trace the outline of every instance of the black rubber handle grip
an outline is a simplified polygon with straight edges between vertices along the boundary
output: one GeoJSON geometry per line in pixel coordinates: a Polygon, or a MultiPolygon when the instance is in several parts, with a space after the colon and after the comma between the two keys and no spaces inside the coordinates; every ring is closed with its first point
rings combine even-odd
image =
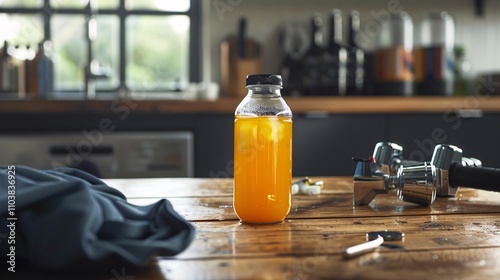
{"type": "Polygon", "coordinates": [[[459,162],[455,162],[451,164],[449,172],[449,182],[452,187],[467,187],[477,189],[481,189],[491,191],[500,192],[500,169],[496,168],[482,167],[476,167],[462,166],[459,162]]]}

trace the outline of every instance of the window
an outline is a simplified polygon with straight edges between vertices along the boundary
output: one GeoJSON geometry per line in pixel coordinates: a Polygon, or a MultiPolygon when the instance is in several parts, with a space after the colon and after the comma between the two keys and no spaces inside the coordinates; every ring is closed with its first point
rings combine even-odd
{"type": "Polygon", "coordinates": [[[6,41],[11,46],[19,46],[35,48],[42,42],[48,40],[52,42],[53,50],[53,87],[55,92],[80,92],[85,90],[87,73],[91,73],[91,80],[95,80],[95,88],[97,92],[115,92],[119,90],[162,92],[180,89],[190,82],[199,82],[199,64],[199,1],[195,0],[0,0],[0,26],[6,26],[0,34],[0,42],[6,41]]]}

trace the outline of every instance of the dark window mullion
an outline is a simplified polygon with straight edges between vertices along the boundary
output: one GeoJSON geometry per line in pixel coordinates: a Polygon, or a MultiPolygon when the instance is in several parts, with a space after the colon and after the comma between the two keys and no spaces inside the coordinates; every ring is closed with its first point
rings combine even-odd
{"type": "MultiPolygon", "coordinates": [[[[44,1],[41,14],[42,14],[44,22],[44,39],[45,41],[49,40],[49,42],[52,38],[51,30],[51,26],[52,10],[51,10],[49,0],[44,0],[44,1]]],[[[54,76],[52,72],[52,77],[54,76]]]]}
{"type": "Polygon", "coordinates": [[[0,7],[0,13],[13,14],[34,14],[41,13],[43,12],[43,8],[6,8],[0,7]]]}
{"type": "Polygon", "coordinates": [[[129,15],[157,15],[162,16],[162,15],[166,16],[173,15],[185,15],[190,13],[188,12],[184,12],[166,11],[146,10],[125,10],[126,14],[129,15]]]}
{"type": "Polygon", "coordinates": [[[201,51],[199,46],[201,46],[201,20],[200,1],[196,0],[190,0],[190,9],[187,13],[190,19],[189,45],[189,82],[201,82],[201,57],[200,53],[201,51]]]}
{"type": "Polygon", "coordinates": [[[126,57],[126,18],[127,16],[125,6],[125,0],[120,0],[118,11],[119,21],[119,33],[120,31],[119,40],[120,40],[119,45],[119,65],[120,63],[119,75],[120,79],[119,84],[119,89],[128,91],[128,87],[126,81],[126,64],[127,66],[126,57]]]}

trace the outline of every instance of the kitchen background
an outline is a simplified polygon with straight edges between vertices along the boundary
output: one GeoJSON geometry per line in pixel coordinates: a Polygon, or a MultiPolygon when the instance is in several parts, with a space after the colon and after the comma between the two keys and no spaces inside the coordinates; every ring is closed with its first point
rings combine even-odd
{"type": "MultiPolygon", "coordinates": [[[[455,1],[441,0],[401,0],[397,1],[377,0],[370,1],[362,0],[349,0],[329,1],[313,0],[309,1],[291,0],[244,0],[240,1],[228,1],[236,4],[229,9],[217,12],[213,4],[218,1],[212,1],[210,24],[211,72],[215,81],[220,81],[220,42],[230,34],[236,34],[239,19],[243,16],[247,18],[248,24],[248,35],[263,44],[263,70],[269,72],[278,72],[282,61],[280,46],[279,41],[279,33],[286,22],[299,22],[305,25],[308,32],[310,19],[314,13],[320,13],[323,17],[326,26],[327,19],[333,9],[340,9],[343,13],[344,41],[347,37],[347,21],[348,13],[354,9],[360,11],[361,21],[361,31],[366,30],[364,24],[374,20],[373,12],[385,11],[390,3],[396,3],[413,18],[415,28],[420,18],[425,14],[446,11],[453,16],[455,23],[455,43],[464,47],[467,59],[471,64],[471,76],[480,74],[500,71],[500,56],[497,52],[500,45],[500,1],[478,1],[484,3],[483,14],[476,15],[476,1],[470,0],[459,0],[455,1]]],[[[377,38],[364,41],[366,51],[373,51],[377,44],[377,38]]],[[[325,39],[327,39],[328,25],[323,29],[325,39]]]]}
{"type": "MultiPolygon", "coordinates": [[[[126,0],[127,13],[124,28],[120,27],[119,17],[113,16],[114,9],[119,12],[118,0],[108,0],[94,1],[96,25],[91,25],[95,30],[95,38],[88,38],[86,27],[87,16],[78,13],[78,9],[88,9],[86,1],[51,0],[46,2],[57,13],[52,16],[50,25],[44,24],[43,12],[33,16],[26,14],[5,14],[0,17],[0,22],[5,28],[0,34],[0,40],[7,39],[10,44],[9,48],[22,47],[11,51],[11,55],[32,59],[38,44],[43,41],[43,33],[50,33],[51,43],[38,46],[45,49],[55,63],[53,88],[57,93],[50,96],[56,98],[82,98],[82,91],[93,98],[94,88],[103,93],[100,97],[113,97],[115,93],[125,90],[137,91],[164,92],[174,90],[189,90],[189,81],[222,84],[222,94],[229,95],[224,85],[224,52],[221,48],[221,43],[238,34],[240,19],[246,18],[246,35],[260,45],[261,65],[260,71],[280,74],[285,55],[283,43],[284,29],[292,24],[299,24],[302,28],[302,51],[306,50],[310,40],[310,22],[313,14],[319,14],[323,20],[322,31],[324,46],[329,38],[329,17],[333,9],[339,9],[342,13],[343,43],[348,41],[348,16],[354,9],[360,12],[362,39],[359,44],[368,57],[377,50],[380,31],[380,19],[389,16],[396,18],[389,10],[406,11],[413,19],[414,39],[411,45],[419,46],[419,28],[423,16],[447,11],[453,18],[452,43],[463,48],[468,70],[468,78],[499,72],[500,58],[495,52],[500,44],[499,12],[500,5],[499,1],[475,0],[440,1],[384,0],[323,1],[275,0],[227,0],[193,1],[196,13],[189,12],[189,1],[142,1],[126,0]],[[120,33],[123,28],[125,32],[126,52],[122,47],[120,33]],[[160,13],[169,15],[168,19],[153,18],[160,13]],[[85,76],[83,69],[92,67],[92,74],[85,76]],[[189,35],[189,28],[196,30],[194,35],[189,35]],[[92,59],[86,60],[90,50],[92,59]],[[191,22],[185,13],[190,13],[191,22]],[[90,39],[93,47],[88,48],[90,39]]],[[[0,2],[0,8],[23,7],[40,7],[44,0],[29,0],[21,1],[5,0],[0,2]]],[[[8,92],[4,82],[0,91],[8,92]]],[[[452,62],[443,67],[451,69],[452,62]]],[[[216,85],[211,91],[217,91],[216,85]]],[[[366,65],[373,63],[367,60],[366,65]]],[[[254,68],[246,68],[251,72],[254,68]]]]}
{"type": "MultiPolygon", "coordinates": [[[[344,0],[332,1],[310,0],[232,0],[190,1],[196,12],[189,10],[189,2],[177,0],[100,0],[98,5],[110,14],[97,12],[97,37],[86,36],[86,16],[81,13],[88,1],[57,0],[0,0],[0,9],[16,6],[20,3],[53,5],[56,10],[50,26],[35,18],[27,17],[29,24],[13,25],[11,19],[18,19],[15,13],[0,15],[0,22],[7,28],[0,31],[1,37],[13,31],[15,26],[26,32],[23,38],[38,44],[45,32],[50,32],[53,46],[38,46],[49,51],[56,49],[53,91],[49,90],[48,95],[23,96],[24,100],[13,101],[5,88],[1,92],[0,109],[0,164],[22,163],[44,168],[68,165],[93,170],[105,177],[160,177],[167,176],[232,177],[233,112],[241,97],[226,98],[224,73],[235,73],[225,68],[225,46],[237,33],[242,17],[246,18],[247,35],[261,46],[248,45],[248,49],[262,54],[262,72],[280,73],[284,54],[280,39],[284,26],[293,22],[303,26],[306,34],[304,40],[309,43],[311,17],[318,12],[324,20],[323,39],[328,40],[328,18],[334,8],[343,13],[343,40],[347,41],[347,19],[352,10],[360,11],[361,32],[368,30],[367,24],[376,22],[375,14],[379,15],[390,9],[401,9],[411,15],[415,28],[424,14],[447,12],[454,17],[454,43],[464,47],[466,60],[470,63],[470,77],[500,72],[500,57],[497,53],[500,35],[500,2],[491,0],[412,0],[344,0]],[[191,92],[201,88],[207,93],[200,101],[191,92]],[[96,63],[85,58],[90,50],[96,63]],[[195,29],[194,37],[189,35],[188,28],[195,29]],[[169,20],[154,17],[168,14],[169,20]],[[218,89],[224,91],[218,100],[218,89]],[[90,40],[94,49],[88,50],[90,40]],[[138,92],[138,96],[126,94],[138,92]],[[175,11],[164,11],[173,7],[175,11]]],[[[463,148],[466,156],[479,158],[487,166],[500,166],[500,150],[495,149],[499,140],[500,108],[492,108],[499,100],[490,96],[483,104],[494,104],[484,111],[475,102],[485,99],[455,99],[448,97],[433,99],[384,99],[383,109],[372,108],[373,99],[353,98],[288,99],[299,109],[294,113],[294,131],[293,172],[295,176],[352,175],[354,165],[350,157],[369,155],[378,141],[392,141],[402,145],[412,159],[430,159],[434,143],[445,141],[463,148]],[[447,107],[432,107],[439,102],[454,104],[447,107]]],[[[376,38],[362,41],[361,46],[366,54],[374,53],[378,44],[376,38]]],[[[499,95],[493,88],[488,94],[499,95]]],[[[15,43],[9,46],[16,50],[15,43]]]]}

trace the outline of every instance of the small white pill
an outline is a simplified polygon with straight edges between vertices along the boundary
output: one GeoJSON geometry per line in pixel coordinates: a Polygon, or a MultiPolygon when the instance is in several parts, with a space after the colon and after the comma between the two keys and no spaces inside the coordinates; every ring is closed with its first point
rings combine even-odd
{"type": "Polygon", "coordinates": [[[298,183],[299,187],[299,191],[302,193],[305,193],[307,188],[310,187],[308,186],[310,185],[305,182],[300,182],[298,183]]]}
{"type": "Polygon", "coordinates": [[[318,185],[312,185],[310,186],[305,187],[307,188],[301,189],[301,191],[302,193],[308,195],[317,195],[321,193],[321,187],[318,185]]]}

